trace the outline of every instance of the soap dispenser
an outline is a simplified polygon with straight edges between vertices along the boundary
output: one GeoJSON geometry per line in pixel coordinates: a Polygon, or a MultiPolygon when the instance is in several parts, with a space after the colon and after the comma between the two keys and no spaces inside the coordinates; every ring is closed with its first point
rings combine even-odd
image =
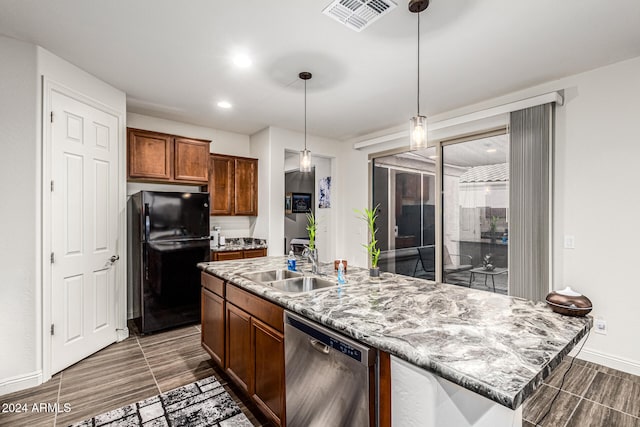
{"type": "Polygon", "coordinates": [[[345,284],[346,282],[344,275],[344,265],[341,259],[338,265],[338,274],[337,278],[338,284],[345,284]]]}
{"type": "Polygon", "coordinates": [[[296,258],[294,254],[293,250],[290,250],[287,260],[287,269],[290,271],[296,271],[296,258]]]}

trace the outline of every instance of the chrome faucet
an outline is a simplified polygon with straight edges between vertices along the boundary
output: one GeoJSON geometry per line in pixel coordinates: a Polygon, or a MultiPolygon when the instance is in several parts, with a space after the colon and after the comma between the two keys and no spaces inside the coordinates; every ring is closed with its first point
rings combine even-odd
{"type": "Polygon", "coordinates": [[[309,249],[306,245],[302,253],[302,256],[308,258],[308,260],[310,260],[312,264],[312,268],[311,272],[314,274],[320,274],[318,270],[318,253],[317,249],[309,249]]]}

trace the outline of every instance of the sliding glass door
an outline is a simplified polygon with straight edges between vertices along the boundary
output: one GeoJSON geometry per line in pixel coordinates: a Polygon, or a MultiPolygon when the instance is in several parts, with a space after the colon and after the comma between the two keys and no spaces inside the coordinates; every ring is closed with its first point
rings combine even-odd
{"type": "Polygon", "coordinates": [[[419,276],[431,279],[435,279],[435,242],[436,230],[435,211],[436,199],[435,176],[435,148],[418,152],[409,152],[376,158],[373,162],[373,206],[379,205],[378,220],[376,224],[378,229],[377,238],[382,251],[379,263],[381,270],[411,276],[419,276]],[[424,264],[420,258],[423,247],[431,247],[430,254],[424,254],[424,264]]]}
{"type": "Polygon", "coordinates": [[[441,276],[443,282],[507,294],[508,274],[509,174],[509,139],[506,133],[498,132],[487,136],[481,136],[441,144],[442,162],[437,158],[435,147],[411,152],[404,152],[373,159],[373,206],[379,205],[378,230],[377,236],[382,253],[379,263],[381,270],[435,280],[437,267],[442,271],[441,276]],[[442,203],[440,218],[436,217],[437,194],[436,173],[440,173],[442,185],[442,203]],[[436,260],[438,227],[442,230],[441,258],[436,260]]]}
{"type": "Polygon", "coordinates": [[[509,212],[509,147],[508,134],[493,136],[442,145],[443,200],[442,217],[443,230],[442,237],[442,263],[443,281],[506,294],[508,286],[508,234],[509,212]]]}

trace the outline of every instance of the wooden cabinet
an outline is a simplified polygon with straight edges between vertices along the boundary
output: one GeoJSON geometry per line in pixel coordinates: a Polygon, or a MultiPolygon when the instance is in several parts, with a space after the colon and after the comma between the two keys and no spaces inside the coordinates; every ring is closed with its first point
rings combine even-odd
{"type": "Polygon", "coordinates": [[[128,180],[132,181],[203,184],[208,182],[209,174],[208,162],[210,141],[187,138],[150,131],[128,128],[127,140],[128,166],[128,180]]]}
{"type": "Polygon", "coordinates": [[[274,304],[208,273],[203,272],[201,276],[202,290],[202,344],[204,348],[229,376],[256,404],[265,415],[278,426],[285,426],[284,330],[283,309],[274,304]]]}
{"type": "Polygon", "coordinates": [[[285,402],[284,397],[284,383],[285,379],[284,364],[284,335],[256,318],[251,319],[251,335],[253,350],[253,398],[257,405],[281,426],[284,419],[285,402]]]}
{"type": "Polygon", "coordinates": [[[160,134],[132,129],[128,129],[127,147],[128,147],[128,179],[142,178],[145,179],[172,180],[172,138],[168,135],[160,134]]]}
{"type": "Polygon", "coordinates": [[[203,347],[211,356],[214,361],[223,369],[225,365],[225,315],[226,317],[224,294],[224,283],[221,279],[203,272],[201,275],[202,291],[201,306],[201,342],[203,347]]]}
{"type": "Polygon", "coordinates": [[[211,251],[211,261],[222,261],[242,259],[243,257],[243,251],[211,251]]]}
{"type": "Polygon", "coordinates": [[[209,160],[209,191],[211,195],[211,215],[236,215],[257,216],[258,188],[257,183],[258,159],[228,156],[219,154],[211,154],[209,160]]]}
{"type": "Polygon", "coordinates": [[[266,248],[263,248],[259,249],[254,249],[244,250],[243,253],[243,258],[250,258],[263,257],[267,255],[267,250],[266,248]]]}
{"type": "Polygon", "coordinates": [[[233,251],[211,251],[211,261],[223,261],[250,258],[263,257],[267,255],[267,248],[261,248],[259,249],[253,249],[233,251]]]}
{"type": "Polygon", "coordinates": [[[234,159],[230,157],[212,154],[209,158],[209,191],[211,196],[210,211],[211,215],[233,215],[234,182],[235,164],[234,159]]]}
{"type": "Polygon", "coordinates": [[[234,211],[235,215],[257,216],[257,159],[235,158],[234,211]]]}
{"type": "Polygon", "coordinates": [[[174,146],[175,160],[174,164],[175,170],[174,176],[175,180],[203,183],[208,183],[208,169],[209,141],[204,141],[176,137],[174,140],[174,146]]]}
{"type": "Polygon", "coordinates": [[[251,317],[248,313],[227,302],[226,309],[226,353],[225,370],[240,387],[251,395],[250,386],[253,375],[252,371],[253,357],[251,350],[251,317]]]}
{"type": "Polygon", "coordinates": [[[285,392],[284,363],[284,337],[283,308],[239,288],[227,282],[226,288],[227,308],[227,370],[240,386],[248,390],[249,394],[265,415],[278,425],[284,425],[285,392]],[[248,362],[248,375],[244,378],[238,371],[246,368],[248,362]],[[247,353],[240,353],[240,349],[249,349],[247,353]],[[247,337],[247,326],[250,332],[247,337]],[[234,354],[232,348],[237,349],[234,354]]]}

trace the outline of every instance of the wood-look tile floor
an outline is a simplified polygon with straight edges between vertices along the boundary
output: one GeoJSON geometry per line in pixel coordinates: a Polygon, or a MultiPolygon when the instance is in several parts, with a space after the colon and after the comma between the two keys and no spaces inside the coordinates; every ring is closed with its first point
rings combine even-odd
{"type": "MultiPolygon", "coordinates": [[[[141,336],[134,334],[126,340],[112,345],[55,375],[50,381],[37,387],[0,397],[0,403],[26,403],[31,410],[33,404],[46,403],[69,404],[72,411],[57,413],[44,411],[8,414],[0,414],[0,426],[66,426],[93,416],[167,391],[212,375],[220,381],[255,426],[272,426],[250,401],[239,397],[239,391],[211,361],[207,353],[200,347],[200,326],[190,326],[151,335],[141,336]]],[[[640,427],[640,377],[577,359],[576,360],[550,412],[540,425],[544,426],[581,427],[640,427]]],[[[524,427],[532,427],[548,409],[571,359],[567,357],[538,390],[525,403],[523,409],[524,427]]]]}
{"type": "Polygon", "coordinates": [[[542,426],[577,427],[640,427],[640,377],[576,358],[573,366],[566,376],[562,389],[549,413],[540,424],[536,424],[549,408],[549,404],[558,391],[564,374],[571,362],[571,357],[566,357],[559,367],[545,380],[544,384],[523,405],[523,427],[542,426]]]}
{"type": "Polygon", "coordinates": [[[131,336],[122,342],[113,344],[57,374],[48,382],[37,387],[0,397],[0,403],[27,403],[28,413],[0,413],[0,426],[67,426],[94,416],[153,396],[212,375],[216,377],[239,405],[254,426],[272,426],[250,401],[238,397],[240,393],[234,385],[227,382],[227,377],[211,361],[210,357],[200,346],[200,327],[196,325],[140,337],[133,329],[131,336]],[[70,412],[32,412],[33,405],[41,403],[57,404],[62,410],[64,403],[70,406],[70,412]]]}

